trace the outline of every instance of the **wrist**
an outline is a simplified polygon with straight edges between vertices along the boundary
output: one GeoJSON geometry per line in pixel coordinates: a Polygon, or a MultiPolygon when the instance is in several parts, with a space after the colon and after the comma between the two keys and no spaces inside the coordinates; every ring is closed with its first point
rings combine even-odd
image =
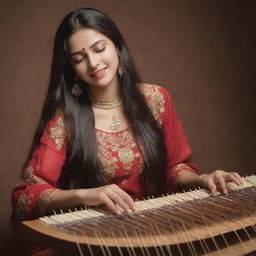
{"type": "Polygon", "coordinates": [[[203,183],[203,178],[208,174],[201,174],[200,176],[199,174],[198,181],[199,186],[204,186],[203,183]]]}
{"type": "Polygon", "coordinates": [[[74,194],[75,200],[77,205],[84,204],[86,191],[85,189],[76,189],[75,191],[74,189],[74,194]]]}

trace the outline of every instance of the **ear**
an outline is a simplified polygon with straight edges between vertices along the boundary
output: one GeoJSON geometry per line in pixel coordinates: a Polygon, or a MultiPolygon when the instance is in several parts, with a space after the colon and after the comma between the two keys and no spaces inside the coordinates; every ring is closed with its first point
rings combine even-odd
{"type": "Polygon", "coordinates": [[[116,46],[116,50],[119,58],[120,60],[120,51],[116,46]]]}

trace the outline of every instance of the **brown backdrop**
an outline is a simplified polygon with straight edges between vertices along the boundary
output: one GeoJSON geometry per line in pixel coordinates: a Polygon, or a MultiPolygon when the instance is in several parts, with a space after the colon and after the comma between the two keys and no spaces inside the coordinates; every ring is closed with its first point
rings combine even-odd
{"type": "Polygon", "coordinates": [[[81,7],[92,7],[100,9],[114,19],[125,37],[142,77],[146,81],[159,84],[169,89],[174,99],[177,111],[182,121],[193,151],[194,161],[198,168],[207,172],[215,169],[238,170],[243,174],[253,173],[256,165],[255,149],[256,141],[255,67],[256,63],[256,1],[252,0],[214,0],[139,0],[75,0],[1,0],[0,23],[1,40],[0,45],[1,66],[0,71],[1,83],[0,87],[1,121],[0,131],[1,141],[0,155],[1,167],[1,210],[0,233],[1,248],[10,250],[3,255],[14,255],[15,242],[12,236],[9,222],[10,212],[10,198],[11,190],[18,178],[21,166],[27,154],[38,119],[48,82],[51,59],[53,39],[57,26],[66,13],[81,7]]]}

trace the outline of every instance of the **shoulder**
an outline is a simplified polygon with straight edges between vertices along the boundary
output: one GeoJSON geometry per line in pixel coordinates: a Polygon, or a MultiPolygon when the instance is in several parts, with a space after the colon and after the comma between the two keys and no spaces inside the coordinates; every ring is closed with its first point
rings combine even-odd
{"type": "Polygon", "coordinates": [[[161,102],[165,103],[163,102],[167,99],[166,98],[170,97],[169,92],[164,88],[158,85],[154,84],[145,83],[141,83],[139,86],[140,90],[141,91],[148,102],[149,104],[155,101],[156,102],[160,103],[161,102]]]}
{"type": "Polygon", "coordinates": [[[169,97],[169,95],[168,91],[164,88],[158,85],[154,84],[145,83],[141,83],[139,86],[140,90],[144,96],[148,105],[152,112],[155,118],[161,123],[161,117],[164,112],[165,112],[166,108],[166,103],[169,97]]]}
{"type": "Polygon", "coordinates": [[[49,128],[52,132],[53,129],[64,130],[64,117],[62,112],[58,112],[50,119],[49,124],[49,128]]]}
{"type": "Polygon", "coordinates": [[[62,113],[61,112],[57,112],[50,120],[46,126],[43,134],[41,139],[43,142],[48,141],[48,144],[51,144],[57,151],[61,151],[64,145],[66,134],[64,122],[64,118],[62,113]]]}

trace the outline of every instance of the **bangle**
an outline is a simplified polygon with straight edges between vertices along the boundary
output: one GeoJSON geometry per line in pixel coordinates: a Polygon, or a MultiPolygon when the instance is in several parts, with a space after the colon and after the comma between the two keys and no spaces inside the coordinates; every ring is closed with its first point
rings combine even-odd
{"type": "Polygon", "coordinates": [[[200,186],[203,186],[202,181],[203,177],[207,174],[201,174],[198,179],[198,182],[200,186]]]}

